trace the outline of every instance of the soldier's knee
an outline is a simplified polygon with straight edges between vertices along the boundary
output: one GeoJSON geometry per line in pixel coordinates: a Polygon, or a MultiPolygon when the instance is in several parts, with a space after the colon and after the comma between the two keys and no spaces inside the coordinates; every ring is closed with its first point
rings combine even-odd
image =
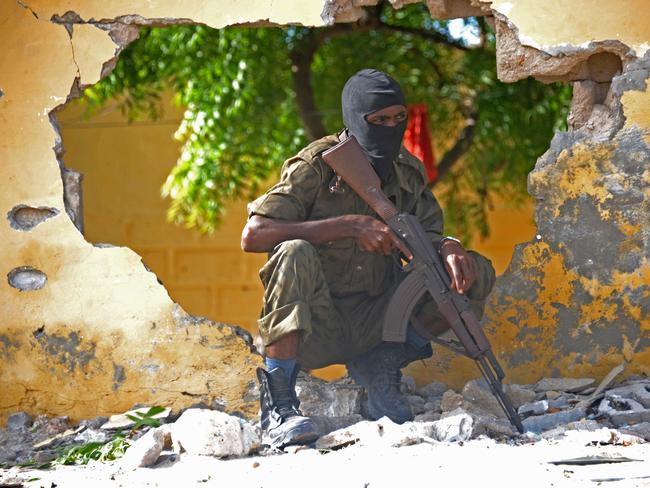
{"type": "Polygon", "coordinates": [[[276,254],[281,254],[286,258],[298,260],[311,260],[317,258],[317,252],[314,246],[308,241],[300,239],[291,240],[285,241],[277,245],[273,253],[276,254]]]}

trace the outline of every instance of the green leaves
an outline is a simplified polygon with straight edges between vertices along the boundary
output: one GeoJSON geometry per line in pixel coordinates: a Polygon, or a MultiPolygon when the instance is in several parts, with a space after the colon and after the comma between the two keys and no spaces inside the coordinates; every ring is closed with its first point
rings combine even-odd
{"type": "MultiPolygon", "coordinates": [[[[212,232],[220,222],[228,202],[239,197],[254,198],[261,190],[259,185],[277,172],[283,161],[307,143],[294,92],[290,52],[303,52],[316,37],[318,43],[311,67],[311,86],[320,118],[329,133],[341,129],[340,92],[347,78],[360,69],[371,66],[389,72],[400,82],[410,103],[427,103],[434,141],[447,148],[454,146],[471,112],[478,114],[469,149],[455,164],[436,193],[446,211],[448,231],[469,237],[472,233],[488,234],[485,216],[492,195],[499,194],[515,204],[526,199],[526,176],[551,139],[553,131],[562,126],[570,98],[570,88],[527,80],[512,84],[502,84],[496,79],[494,33],[483,31],[484,46],[467,50],[463,40],[452,38],[446,22],[432,20],[424,4],[416,4],[397,10],[382,8],[372,29],[368,24],[311,29],[302,27],[215,30],[204,26],[176,26],[163,29],[144,28],[139,39],[124,50],[113,74],[83,94],[93,110],[115,97],[130,119],[160,116],[160,94],[170,88],[177,102],[186,109],[175,136],[182,144],[180,157],[161,190],[162,196],[170,199],[169,220],[205,232],[212,232]]],[[[475,30],[485,24],[475,19],[465,19],[475,30]]]]}
{"type": "Polygon", "coordinates": [[[161,424],[161,422],[153,417],[161,412],[165,411],[165,408],[160,406],[152,406],[148,411],[144,413],[140,412],[135,412],[135,415],[131,415],[127,414],[126,417],[135,422],[135,424],[132,428],[132,430],[137,430],[144,426],[154,427],[159,427],[161,424]]]}
{"type": "Polygon", "coordinates": [[[113,461],[123,456],[131,443],[121,434],[116,434],[114,438],[106,443],[93,442],[79,446],[74,446],[59,456],[54,462],[54,464],[69,465],[83,465],[87,464],[91,461],[113,461]]]}

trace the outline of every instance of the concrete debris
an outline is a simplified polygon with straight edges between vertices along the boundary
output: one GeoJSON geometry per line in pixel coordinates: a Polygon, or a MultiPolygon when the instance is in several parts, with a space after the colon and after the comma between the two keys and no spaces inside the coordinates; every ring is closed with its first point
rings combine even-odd
{"type": "Polygon", "coordinates": [[[401,391],[406,394],[415,394],[417,389],[415,379],[411,376],[403,375],[401,379],[401,391]]]}
{"type": "Polygon", "coordinates": [[[600,403],[597,409],[598,413],[609,415],[620,411],[625,412],[631,411],[632,412],[637,412],[645,410],[645,407],[641,404],[630,398],[623,398],[622,396],[608,393],[608,394],[600,403]]]}
{"type": "Polygon", "coordinates": [[[442,442],[452,442],[469,440],[472,436],[474,427],[474,419],[468,414],[459,410],[458,413],[443,418],[433,423],[433,431],[431,437],[442,442]]]}
{"type": "Polygon", "coordinates": [[[310,416],[343,417],[360,414],[364,391],[362,387],[354,384],[347,378],[339,381],[328,382],[307,374],[299,373],[296,384],[296,392],[301,403],[300,408],[304,414],[310,416]]]}
{"type": "MultiPolygon", "coordinates": [[[[128,429],[136,425],[136,421],[128,417],[133,417],[137,418],[142,415],[146,415],[150,408],[151,407],[140,407],[121,414],[117,414],[110,417],[107,422],[101,425],[101,429],[107,430],[128,429]]],[[[151,418],[162,421],[170,417],[171,413],[171,408],[167,408],[159,413],[151,416],[151,418]]]]}
{"type": "Polygon", "coordinates": [[[595,380],[592,378],[544,378],[535,385],[535,391],[539,392],[551,390],[572,393],[577,393],[582,391],[595,384],[595,380]]]}
{"type": "Polygon", "coordinates": [[[413,415],[418,415],[426,411],[426,404],[425,399],[418,395],[408,395],[407,398],[411,408],[413,415]]]}
{"type": "Polygon", "coordinates": [[[443,395],[441,401],[441,408],[442,412],[447,412],[452,411],[458,408],[462,407],[464,400],[463,396],[452,390],[447,390],[443,395]]]}
{"type": "Polygon", "coordinates": [[[434,381],[420,388],[416,392],[417,394],[425,398],[441,397],[448,388],[444,383],[434,381]]]}
{"type": "Polygon", "coordinates": [[[164,432],[157,428],[150,430],[131,445],[124,456],[120,460],[120,466],[126,469],[134,469],[140,467],[148,467],[155,463],[158,459],[163,449],[165,437],[164,432]]]}
{"type": "Polygon", "coordinates": [[[523,417],[527,417],[533,415],[541,415],[547,412],[549,408],[549,403],[546,399],[532,403],[523,405],[518,408],[518,414],[523,417]]]}
{"type": "Polygon", "coordinates": [[[172,426],[171,433],[173,441],[178,443],[183,450],[191,454],[198,455],[221,457],[234,456],[244,456],[258,450],[261,446],[260,437],[251,424],[240,418],[232,416],[222,412],[204,409],[197,409],[193,408],[185,411],[172,426]]]}
{"type": "Polygon", "coordinates": [[[85,426],[80,426],[74,429],[69,429],[50,438],[44,440],[33,445],[33,450],[40,450],[54,447],[62,443],[62,441],[68,438],[75,436],[84,430],[85,430],[85,426]]]}
{"type": "Polygon", "coordinates": [[[624,427],[620,429],[622,432],[637,436],[645,440],[646,441],[650,441],[650,422],[642,422],[636,424],[624,427]]]}
{"type": "Polygon", "coordinates": [[[522,421],[525,431],[529,431],[535,433],[540,433],[543,431],[550,430],[559,425],[580,420],[586,416],[586,411],[583,409],[574,409],[572,410],[564,411],[537,416],[528,417],[522,421]]]}
{"type": "MultiPolygon", "coordinates": [[[[526,433],[521,437],[503,414],[484,381],[475,379],[467,383],[460,394],[437,382],[419,388],[408,380],[403,383],[415,417],[414,421],[399,426],[386,418],[375,421],[364,420],[361,408],[364,396],[363,390],[348,379],[327,382],[302,374],[299,380],[303,411],[310,416],[323,435],[314,446],[321,449],[338,449],[351,445],[407,446],[420,443],[461,442],[480,437],[518,442],[555,441],[570,438],[583,445],[629,445],[650,440],[650,381],[642,376],[610,388],[611,380],[587,395],[593,379],[546,378],[535,385],[506,385],[505,389],[520,414],[526,433]]],[[[179,457],[183,452],[221,458],[247,456],[264,448],[257,426],[217,410],[189,408],[174,422],[155,429],[142,428],[132,431],[130,454],[120,465],[129,469],[168,462],[170,449],[179,457]]],[[[72,425],[67,417],[48,418],[43,415],[32,420],[29,414],[21,412],[9,417],[6,429],[0,429],[0,463],[12,465],[27,462],[43,463],[54,459],[62,450],[92,442],[105,443],[113,437],[115,429],[131,428],[134,423],[124,414],[107,419],[100,417],[72,425]]],[[[128,415],[144,414],[150,409],[145,407],[129,411],[128,415]]],[[[157,416],[172,419],[168,409],[157,416]]]]}
{"type": "Polygon", "coordinates": [[[13,414],[8,417],[6,426],[8,430],[13,431],[21,430],[26,429],[32,426],[33,420],[31,416],[24,412],[18,412],[13,414]]]}
{"type": "Polygon", "coordinates": [[[637,411],[615,412],[609,414],[609,418],[613,425],[617,427],[626,426],[632,425],[645,422],[650,422],[650,409],[643,409],[645,410],[637,411]]]}

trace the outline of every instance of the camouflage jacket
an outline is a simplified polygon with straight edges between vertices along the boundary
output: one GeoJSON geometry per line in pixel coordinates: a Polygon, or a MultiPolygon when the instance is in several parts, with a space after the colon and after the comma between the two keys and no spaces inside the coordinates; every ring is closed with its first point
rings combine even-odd
{"type": "MultiPolygon", "coordinates": [[[[333,171],[320,157],[320,153],[338,143],[337,135],[331,135],[313,142],[296,155],[285,162],[282,168],[280,181],[264,194],[248,205],[248,214],[290,221],[307,221],[320,220],[347,214],[369,215],[378,218],[375,212],[353,191],[343,182],[339,182],[339,191],[332,191],[331,187],[336,184],[336,176],[333,171]]],[[[324,274],[333,297],[347,296],[351,294],[378,295],[394,282],[397,269],[395,258],[362,251],[351,237],[321,244],[317,246],[324,274]]],[[[442,210],[427,186],[425,172],[421,162],[403,147],[393,164],[393,174],[387,183],[382,184],[382,190],[402,212],[416,215],[435,245],[442,238],[443,226],[442,210]]]]}

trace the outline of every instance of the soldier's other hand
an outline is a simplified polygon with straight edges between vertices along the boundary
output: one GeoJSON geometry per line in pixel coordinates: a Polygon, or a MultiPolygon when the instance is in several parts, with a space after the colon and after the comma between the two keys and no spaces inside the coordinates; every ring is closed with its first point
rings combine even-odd
{"type": "Polygon", "coordinates": [[[372,217],[364,215],[349,216],[353,219],[354,225],[354,238],[358,246],[365,251],[386,255],[390,255],[394,249],[399,249],[409,260],[413,257],[408,249],[388,226],[382,222],[372,217]]]}
{"type": "Polygon", "coordinates": [[[440,254],[448,272],[451,280],[451,286],[460,293],[463,294],[468,291],[477,279],[477,271],[476,264],[472,256],[459,243],[452,240],[445,240],[440,247],[440,254]]]}

